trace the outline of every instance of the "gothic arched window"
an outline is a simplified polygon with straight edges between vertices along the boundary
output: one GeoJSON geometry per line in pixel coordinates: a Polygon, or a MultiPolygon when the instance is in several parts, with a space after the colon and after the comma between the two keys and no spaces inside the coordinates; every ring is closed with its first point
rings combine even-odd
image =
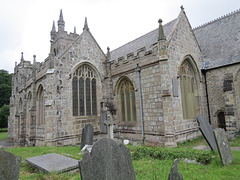
{"type": "Polygon", "coordinates": [[[188,61],[189,60],[186,60],[182,63],[180,71],[180,76],[181,94],[182,101],[183,117],[185,119],[192,119],[196,117],[197,110],[196,99],[195,101],[196,91],[196,80],[192,66],[188,61]]]}
{"type": "Polygon", "coordinates": [[[37,92],[37,120],[39,121],[37,121],[39,125],[43,124],[44,122],[44,90],[42,85],[40,85],[37,92]]]}
{"type": "Polygon", "coordinates": [[[120,107],[120,113],[119,113],[121,121],[136,121],[136,108],[135,95],[135,91],[132,82],[127,78],[125,78],[120,82],[118,92],[120,107]]]}
{"type": "Polygon", "coordinates": [[[78,67],[74,73],[73,75],[72,84],[72,92],[73,112],[73,116],[93,116],[97,115],[97,84],[96,75],[92,68],[86,65],[81,65],[83,66],[78,67]]]}

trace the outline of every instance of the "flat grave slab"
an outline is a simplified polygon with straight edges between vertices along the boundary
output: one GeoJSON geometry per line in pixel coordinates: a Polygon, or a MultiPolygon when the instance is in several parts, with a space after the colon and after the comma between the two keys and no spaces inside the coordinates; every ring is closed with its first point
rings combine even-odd
{"type": "Polygon", "coordinates": [[[198,114],[197,119],[199,126],[201,132],[209,145],[211,149],[215,151],[216,149],[217,151],[217,146],[216,141],[214,135],[212,126],[210,124],[207,119],[206,120],[203,116],[199,115],[198,114]]]}
{"type": "Polygon", "coordinates": [[[40,156],[30,158],[26,159],[26,162],[30,164],[32,166],[44,172],[58,172],[58,173],[71,171],[75,170],[79,168],[78,164],[78,160],[77,160],[67,157],[54,153],[50,153],[52,154],[48,154],[40,156]]]}
{"type": "Polygon", "coordinates": [[[216,140],[219,154],[221,158],[222,164],[224,165],[228,165],[232,163],[233,159],[232,152],[227,139],[226,135],[225,130],[220,128],[216,128],[215,130],[214,128],[214,133],[216,140]]]}

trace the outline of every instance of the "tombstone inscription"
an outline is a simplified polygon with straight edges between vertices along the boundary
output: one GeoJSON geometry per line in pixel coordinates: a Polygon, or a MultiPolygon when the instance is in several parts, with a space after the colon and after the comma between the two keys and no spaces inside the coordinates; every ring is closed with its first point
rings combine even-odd
{"type": "Polygon", "coordinates": [[[217,150],[217,146],[216,141],[214,135],[212,126],[209,124],[208,120],[203,117],[204,116],[199,115],[198,114],[197,119],[199,126],[201,132],[204,137],[212,150],[217,150]]]}
{"type": "Polygon", "coordinates": [[[90,180],[88,179],[95,180],[101,179],[108,180],[134,180],[136,179],[133,167],[130,153],[129,149],[124,146],[123,144],[117,145],[117,143],[112,140],[107,138],[103,138],[96,142],[93,147],[91,153],[86,152],[83,157],[81,161],[79,161],[80,172],[81,178],[83,180],[90,180]]]}
{"type": "Polygon", "coordinates": [[[0,151],[0,180],[18,180],[20,167],[21,165],[21,157],[16,156],[9,152],[8,152],[1,150],[0,151]]]}
{"type": "Polygon", "coordinates": [[[214,129],[214,133],[216,140],[219,154],[223,165],[228,165],[232,163],[233,159],[233,158],[230,146],[229,145],[226,135],[225,130],[221,128],[216,128],[218,129],[214,129]]]}
{"type": "Polygon", "coordinates": [[[93,145],[93,140],[94,130],[91,124],[87,124],[82,130],[82,138],[81,145],[81,149],[86,145],[93,145]]]}

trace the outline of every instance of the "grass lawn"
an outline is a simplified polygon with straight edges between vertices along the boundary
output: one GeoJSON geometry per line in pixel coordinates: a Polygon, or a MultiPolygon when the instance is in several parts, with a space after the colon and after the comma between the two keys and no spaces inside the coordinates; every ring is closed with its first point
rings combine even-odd
{"type": "MultiPolygon", "coordinates": [[[[9,149],[5,150],[11,152],[14,154],[22,157],[22,163],[20,171],[20,180],[30,179],[47,180],[75,180],[80,179],[80,174],[79,172],[71,174],[66,173],[64,174],[55,174],[57,173],[45,174],[40,172],[36,172],[30,167],[29,167],[25,161],[26,158],[28,158],[50,153],[56,153],[71,157],[80,160],[83,156],[78,154],[80,151],[80,146],[68,146],[66,147],[28,147],[26,148],[22,147],[9,149]]],[[[217,153],[214,154],[214,157],[210,164],[205,165],[199,164],[191,164],[183,162],[180,158],[178,167],[179,171],[183,176],[184,180],[222,180],[235,180],[240,179],[240,151],[233,150],[232,152],[234,159],[232,164],[228,166],[222,166],[221,160],[217,153]]],[[[172,167],[173,159],[164,160],[160,160],[147,157],[137,160],[133,160],[133,165],[137,180],[167,180],[171,167],[172,167]]],[[[193,151],[192,147],[202,144],[207,144],[203,138],[199,138],[188,142],[188,146],[187,148],[186,143],[182,143],[176,148],[173,150],[180,151],[193,151]]],[[[231,144],[231,146],[236,146],[240,145],[240,139],[238,136],[231,144]]],[[[128,145],[132,155],[136,151],[137,147],[128,145]]]]}
{"type": "Polygon", "coordinates": [[[7,139],[8,135],[8,133],[6,132],[0,132],[0,141],[7,139]]]}

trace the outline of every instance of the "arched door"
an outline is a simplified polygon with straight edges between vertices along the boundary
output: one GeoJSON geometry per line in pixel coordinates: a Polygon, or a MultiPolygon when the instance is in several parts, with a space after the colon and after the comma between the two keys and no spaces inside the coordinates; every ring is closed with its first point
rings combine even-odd
{"type": "Polygon", "coordinates": [[[226,132],[226,127],[225,116],[224,112],[219,112],[217,116],[218,120],[218,127],[221,128],[225,129],[226,132]]]}

